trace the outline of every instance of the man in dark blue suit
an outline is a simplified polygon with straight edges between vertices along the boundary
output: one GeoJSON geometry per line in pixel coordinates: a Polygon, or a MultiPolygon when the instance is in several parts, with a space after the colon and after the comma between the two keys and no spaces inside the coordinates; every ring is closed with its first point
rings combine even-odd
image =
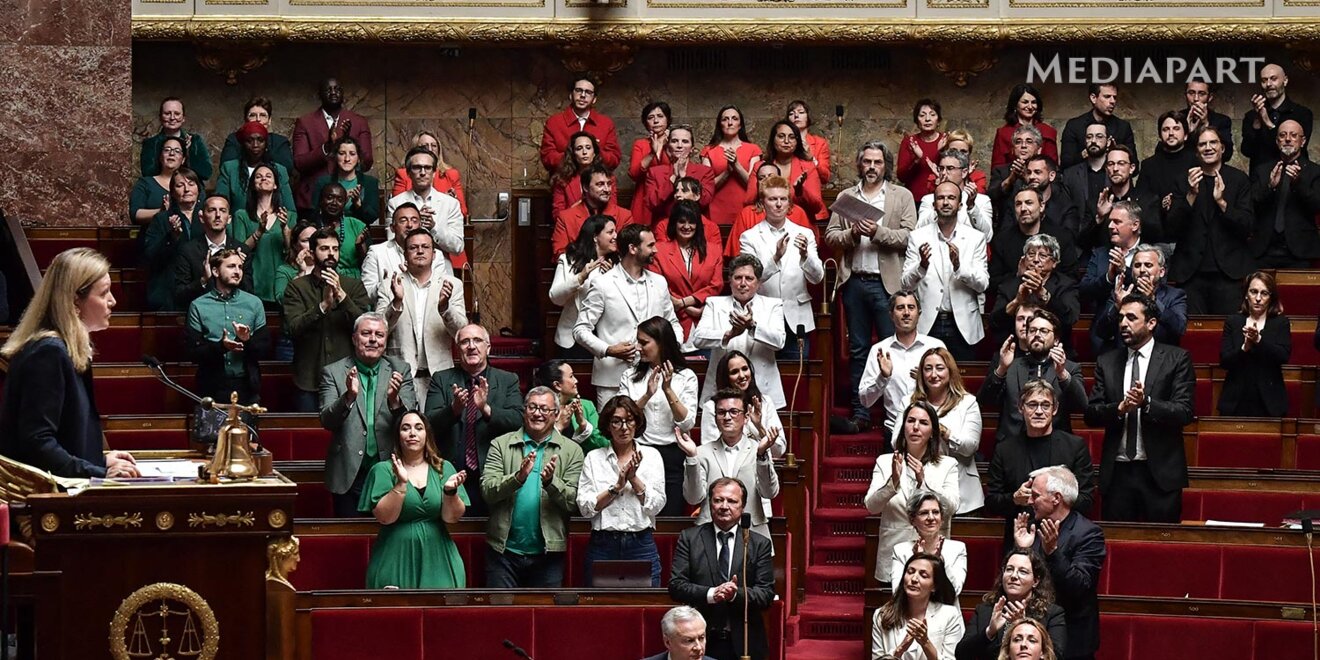
{"type": "Polygon", "coordinates": [[[1154,300],[1158,308],[1158,323],[1154,332],[1155,342],[1178,346],[1188,324],[1186,294],[1180,289],[1169,285],[1165,280],[1165,254],[1159,246],[1148,244],[1140,244],[1133,249],[1132,263],[1126,274],[1120,273],[1121,281],[1111,285],[1111,294],[1105,297],[1092,324],[1090,337],[1093,353],[1097,357],[1122,346],[1119,330],[1118,304],[1128,295],[1138,293],[1154,300]]]}
{"type": "Polygon", "coordinates": [[[671,609],[662,618],[661,625],[666,651],[646,658],[643,660],[715,660],[705,655],[706,641],[706,622],[700,612],[690,606],[682,605],[671,609]]]}
{"type": "Polygon", "coordinates": [[[1078,493],[1078,483],[1072,472],[1064,466],[1052,466],[1034,470],[1030,476],[1030,503],[1032,514],[1020,513],[1015,522],[1014,539],[1017,548],[1032,549],[1045,558],[1054,584],[1057,603],[1064,609],[1067,629],[1067,647],[1062,657],[1066,660],[1093,660],[1100,643],[1100,633],[1097,585],[1106,554],[1104,534],[1101,528],[1073,509],[1078,493]]]}

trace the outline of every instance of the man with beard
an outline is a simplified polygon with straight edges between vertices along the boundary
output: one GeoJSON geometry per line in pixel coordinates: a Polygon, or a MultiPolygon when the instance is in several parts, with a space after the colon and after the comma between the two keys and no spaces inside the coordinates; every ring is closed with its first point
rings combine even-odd
{"type": "MultiPolygon", "coordinates": [[[[763,269],[758,259],[753,254],[741,254],[729,263],[730,296],[713,296],[707,299],[705,312],[692,334],[693,347],[712,351],[707,364],[716,365],[731,351],[739,351],[746,356],[755,375],[757,388],[766,398],[765,404],[777,409],[784,408],[786,401],[775,355],[785,341],[782,299],[758,295],[763,269]]],[[[705,380],[700,399],[704,403],[715,391],[716,380],[713,371],[705,380]]]]}
{"type": "Polygon", "coordinates": [[[1081,301],[1099,303],[1112,294],[1117,280],[1121,275],[1129,284],[1133,281],[1131,267],[1136,247],[1141,241],[1145,211],[1138,205],[1130,202],[1120,201],[1113,204],[1108,215],[1108,243],[1096,247],[1091,251],[1085,275],[1079,287],[1081,301]]]}
{"type": "MultiPolygon", "coordinates": [[[[940,155],[937,165],[936,183],[950,182],[958,186],[962,192],[961,200],[958,209],[958,221],[962,224],[970,226],[986,235],[987,240],[992,239],[994,232],[994,221],[991,202],[988,196],[978,193],[975,185],[968,177],[970,162],[967,154],[961,151],[945,149],[940,155]]],[[[922,197],[919,203],[917,226],[932,224],[935,220],[933,193],[922,197]]]]}
{"type": "Polygon", "coordinates": [[[1117,144],[1126,144],[1135,154],[1137,149],[1130,123],[1114,115],[1118,100],[1118,89],[1115,83],[1090,84],[1089,95],[1091,107],[1088,111],[1068,121],[1061,135],[1059,150],[1061,167],[1067,168],[1087,158],[1084,139],[1089,124],[1099,122],[1106,126],[1108,136],[1117,144]]]}
{"type": "Polygon", "coordinates": [[[335,143],[345,136],[352,136],[358,143],[361,171],[370,171],[373,165],[372,134],[367,118],[343,108],[344,92],[337,78],[331,77],[321,81],[319,88],[320,107],[296,119],[292,137],[294,164],[301,177],[295,193],[296,205],[302,215],[312,207],[312,186],[318,178],[332,173],[337,153],[335,143]]]}
{"type": "Polygon", "coordinates": [[[1038,234],[1031,237],[1024,243],[1018,268],[1019,275],[1005,279],[997,290],[995,306],[990,315],[990,322],[996,337],[1009,335],[1012,318],[1007,311],[1008,304],[1014,300],[1020,304],[1030,301],[1056,315],[1060,323],[1058,339],[1071,354],[1071,329],[1081,314],[1076,279],[1071,275],[1058,269],[1060,249],[1058,241],[1048,234],[1038,234]]]}
{"type": "MultiPolygon", "coordinates": [[[[1005,518],[1004,540],[1010,541],[1017,515],[1030,511],[1031,487],[1031,473],[1038,469],[1051,466],[1063,466],[1072,472],[1080,486],[1076,505],[1081,511],[1089,510],[1093,501],[1093,465],[1086,441],[1056,423],[1061,418],[1067,420],[1069,412],[1061,410],[1056,391],[1057,385],[1038,378],[1031,378],[1019,385],[1020,393],[1010,399],[1005,391],[1005,413],[1010,411],[1018,419],[1016,432],[998,435],[987,476],[986,508],[988,512],[1005,518]]],[[[1082,408],[1086,401],[1079,367],[1073,363],[1075,384],[1070,380],[1069,388],[1079,390],[1082,408]]],[[[1046,322],[1037,316],[1032,325],[1046,322]]]]}
{"type": "Polygon", "coordinates": [[[368,514],[358,509],[366,476],[377,462],[390,460],[395,451],[396,438],[395,423],[405,413],[418,407],[408,364],[385,354],[388,331],[387,321],[382,315],[368,311],[353,322],[351,355],[326,365],[319,374],[319,409],[321,425],[331,433],[331,442],[325,463],[325,485],[332,495],[336,517],[352,517],[368,514]]]}
{"type": "Polygon", "coordinates": [[[1320,209],[1320,167],[1307,159],[1305,149],[1307,139],[1299,122],[1289,119],[1280,123],[1276,135],[1276,145],[1281,158],[1273,163],[1262,164],[1253,171],[1253,202],[1256,212],[1255,228],[1248,245],[1258,268],[1309,268],[1311,261],[1320,257],[1320,240],[1314,220],[1320,209]]]}
{"type": "Polygon", "coordinates": [[[1180,181],[1185,181],[1187,171],[1198,164],[1195,148],[1188,148],[1187,142],[1190,132],[1183,111],[1168,111],[1159,116],[1159,141],[1153,155],[1141,162],[1140,169],[1141,174],[1137,182],[1137,189],[1159,201],[1159,219],[1165,220],[1180,181]]]}
{"type": "Polygon", "coordinates": [[[1041,234],[1055,237],[1060,247],[1060,263],[1057,267],[1066,273],[1071,273],[1076,265],[1076,249],[1073,245],[1070,234],[1054,223],[1044,218],[1040,192],[1025,187],[1014,196],[1014,206],[1016,222],[1002,226],[991,241],[991,255],[988,268],[990,280],[989,289],[997,291],[1004,281],[1017,275],[1024,247],[1029,238],[1041,234]]]}
{"type": "Polygon", "coordinates": [[[1293,101],[1286,94],[1288,78],[1282,67],[1276,64],[1269,64],[1262,68],[1259,76],[1262,93],[1251,96],[1252,107],[1245,115],[1242,125],[1242,153],[1250,159],[1249,170],[1253,171],[1261,165],[1280,159],[1281,155],[1276,142],[1276,133],[1284,121],[1293,120],[1300,126],[1303,136],[1309,140],[1313,124],[1312,110],[1293,101]]]}
{"type": "Polygon", "coordinates": [[[780,298],[783,302],[786,327],[784,346],[776,356],[782,360],[796,360],[799,356],[799,342],[803,353],[809,351],[808,338],[815,329],[814,311],[808,284],[818,284],[824,279],[824,269],[817,250],[816,238],[812,231],[786,220],[791,204],[790,183],[784,177],[769,177],[760,186],[760,194],[767,214],[763,221],[742,234],[740,238],[742,253],[755,255],[763,265],[762,282],[767,296],[780,298]],[[799,337],[799,328],[805,333],[799,337]]]}
{"type": "MultiPolygon", "coordinates": [[[[483,474],[490,445],[496,437],[517,429],[524,417],[523,400],[519,393],[519,382],[516,374],[490,366],[488,359],[490,346],[489,334],[481,325],[469,324],[458,331],[455,341],[459,349],[459,361],[454,367],[433,373],[425,398],[425,412],[437,436],[436,441],[441,454],[459,470],[467,470],[468,474],[483,474]]],[[[468,494],[471,500],[466,515],[478,517],[487,515],[488,509],[481,489],[474,489],[468,494]]],[[[553,421],[557,415],[557,411],[549,417],[553,421]]]]}
{"type": "Polygon", "coordinates": [[[596,82],[592,78],[580,77],[569,84],[569,105],[561,112],[546,119],[540,146],[540,160],[548,172],[553,172],[560,164],[568,147],[570,138],[575,132],[584,131],[595,137],[600,146],[601,161],[612,171],[621,161],[621,152],[613,119],[594,109],[598,99],[596,82]]]}
{"type": "Polygon", "coordinates": [[[911,192],[892,182],[887,174],[891,159],[883,142],[874,139],[862,145],[857,156],[858,185],[842,192],[839,196],[852,196],[884,212],[879,220],[848,218],[836,211],[831,215],[824,241],[840,255],[835,292],[841,295],[848,326],[851,418],[841,430],[855,433],[871,428],[869,409],[862,405],[857,393],[872,335],[887,337],[894,331],[888,306],[889,296],[900,288],[902,260],[911,230],[915,227],[916,211],[911,192]]]}
{"type": "Polygon", "coordinates": [[[618,393],[622,372],[640,355],[636,343],[636,329],[641,322],[657,316],[670,322],[676,337],[682,337],[683,333],[672,304],[667,283],[661,275],[648,270],[656,252],[656,242],[652,229],[634,223],[620,231],[616,240],[620,257],[619,263],[593,278],[583,299],[573,333],[575,341],[594,355],[591,380],[596,392],[597,405],[602,408],[607,401],[618,393]]]}
{"type": "Polygon", "coordinates": [[[1094,214],[1094,201],[1102,189],[1108,185],[1106,166],[1106,154],[1115,143],[1110,139],[1105,124],[1098,122],[1091,122],[1085,129],[1085,150],[1086,156],[1082,161],[1063,169],[1060,178],[1079,207],[1080,215],[1084,221],[1094,214]]]}
{"type": "Polygon", "coordinates": [[[255,403],[260,401],[260,373],[259,360],[265,355],[269,342],[264,306],[261,299],[239,288],[245,277],[243,269],[246,260],[237,249],[223,249],[208,257],[208,270],[212,276],[210,290],[190,303],[187,316],[186,338],[190,356],[198,365],[196,392],[223,404],[229,402],[231,393],[237,392],[241,404],[255,403]]]}
{"type": "Polygon", "coordinates": [[[1101,465],[1100,485],[1105,520],[1178,523],[1181,519],[1182,489],[1189,484],[1182,429],[1194,419],[1193,400],[1196,379],[1189,353],[1181,348],[1156,343],[1153,337],[1159,314],[1155,301],[1138,293],[1124,297],[1119,306],[1119,334],[1125,346],[1100,356],[1096,361],[1095,382],[1084,417],[1088,426],[1105,428],[1101,465]]]}
{"type": "Polygon", "coordinates": [[[1112,146],[1107,152],[1105,166],[1107,185],[1084,207],[1089,210],[1083,214],[1083,230],[1078,238],[1079,247],[1086,251],[1105,244],[1107,238],[1108,218],[1114,203],[1122,201],[1132,202],[1142,209],[1145,221],[1142,227],[1143,234],[1150,240],[1158,240],[1162,233],[1162,224],[1157,213],[1158,201],[1143,191],[1136,188],[1133,179],[1136,172],[1136,156],[1125,144],[1112,146]]]}
{"type": "Polygon", "coordinates": [[[1078,205],[1069,189],[1059,181],[1057,165],[1051,158],[1042,154],[1029,157],[1024,167],[1023,175],[1011,194],[1006,196],[998,211],[998,218],[1015,218],[1016,192],[1025,188],[1035,189],[1039,194],[1043,209],[1042,218],[1067,231],[1072,239],[1081,228],[1081,217],[1078,205]]]}
{"type": "Polygon", "coordinates": [[[1023,187],[1027,162],[1041,152],[1042,137],[1038,129],[1030,125],[1019,125],[1012,134],[1012,153],[1013,159],[1010,163],[992,168],[986,194],[990,197],[995,211],[996,224],[1000,224],[1004,209],[1012,204],[1014,194],[1023,187]]]}
{"type": "Polygon", "coordinates": [[[1118,272],[1111,287],[1111,294],[1098,305],[1098,312],[1093,321],[1090,334],[1093,355],[1101,355],[1120,347],[1118,306],[1124,298],[1135,293],[1154,299],[1159,309],[1158,322],[1154,335],[1157,342],[1178,346],[1188,324],[1186,294],[1182,290],[1168,285],[1164,280],[1166,258],[1163,248],[1150,244],[1139,244],[1132,251],[1131,266],[1126,273],[1118,272]]]}
{"type": "Polygon", "coordinates": [[[411,188],[389,199],[387,203],[387,211],[393,218],[394,211],[403,204],[411,203],[418,209],[421,227],[431,233],[435,240],[437,252],[446,256],[436,265],[443,270],[445,275],[451,275],[465,264],[463,216],[459,202],[453,195],[440,192],[434,187],[434,176],[438,161],[436,155],[422,147],[415,147],[406,152],[405,163],[412,184],[411,188]]]}
{"type": "Polygon", "coordinates": [[[676,432],[677,444],[684,454],[683,497],[689,505],[702,507],[696,524],[702,524],[711,520],[712,506],[707,497],[710,483],[722,478],[733,478],[744,484],[753,494],[745,507],[751,517],[752,531],[770,539],[771,500],[779,494],[780,485],[772,459],[772,450],[779,440],[778,433],[767,433],[759,438],[744,431],[752,404],[745,392],[730,387],[716,392],[711,399],[719,435],[698,445],[688,434],[676,432]]]}
{"type": "Polygon", "coordinates": [[[206,199],[201,215],[202,232],[179,247],[173,265],[173,309],[186,310],[195,299],[205,293],[214,281],[214,273],[209,260],[221,251],[230,250],[238,254],[243,276],[237,286],[250,294],[252,290],[251,268],[245,246],[228,235],[226,230],[231,220],[228,201],[224,197],[213,195],[206,199]]]}
{"type": "MultiPolygon", "coordinates": [[[[577,237],[585,220],[594,215],[605,215],[615,219],[617,231],[631,223],[632,219],[630,211],[618,205],[615,198],[614,180],[608,168],[596,162],[587,168],[579,175],[583,198],[567,208],[557,216],[552,236],[552,249],[556,257],[562,254],[577,237]]],[[[712,251],[718,248],[717,244],[707,246],[712,251]]]]}
{"type": "Polygon", "coordinates": [[[911,234],[906,252],[902,274],[902,285],[906,290],[916,286],[917,295],[926,311],[919,321],[920,331],[944,342],[956,360],[968,361],[974,358],[973,348],[984,336],[980,300],[989,283],[986,259],[986,236],[969,225],[959,225],[957,212],[961,204],[962,188],[948,181],[937,185],[933,194],[937,223],[916,228],[911,234]]]}
{"type": "Polygon", "coordinates": [[[427,231],[419,228],[412,231],[405,238],[406,267],[391,278],[388,287],[382,287],[375,306],[377,312],[385,315],[389,323],[389,351],[392,356],[398,357],[411,368],[415,391],[427,392],[432,374],[453,367],[452,340],[458,330],[467,325],[462,282],[433,267],[435,252],[434,239],[427,231]]]}
{"type": "MultiPolygon", "coordinates": [[[[1235,152],[1232,134],[1232,119],[1228,116],[1213,110],[1212,106],[1218,86],[1212,83],[1197,81],[1190,81],[1186,83],[1184,94],[1187,105],[1181,112],[1187,123],[1187,133],[1193,133],[1205,126],[1212,126],[1220,131],[1221,139],[1224,143],[1224,160],[1229,162],[1235,152]]],[[[1162,128],[1162,120],[1157,125],[1157,130],[1162,128]]]]}
{"type": "Polygon", "coordinates": [[[887,444],[897,422],[897,418],[910,401],[916,386],[914,376],[922,355],[929,349],[946,346],[943,341],[918,332],[918,323],[921,316],[921,304],[914,292],[901,290],[891,295],[889,304],[891,320],[896,332],[893,336],[882,339],[868,351],[865,366],[859,383],[858,394],[862,406],[869,409],[883,397],[885,409],[884,432],[887,444]]]}
{"type": "Polygon", "coordinates": [[[1222,143],[1215,128],[1207,127],[1196,134],[1196,146],[1200,165],[1190,170],[1174,196],[1165,237],[1178,245],[1169,262],[1169,280],[1187,293],[1189,314],[1227,315],[1237,310],[1241,297],[1241,280],[1254,269],[1249,251],[1243,248],[1243,238],[1249,236],[1255,225],[1254,210],[1251,203],[1251,186],[1246,174],[1222,162],[1222,143]]]}
{"type": "Polygon", "coordinates": [[[333,230],[323,228],[314,233],[309,242],[315,263],[312,273],[294,279],[287,287],[282,303],[284,331],[294,342],[293,368],[294,384],[297,389],[295,407],[298,412],[314,412],[319,409],[317,395],[321,373],[324,366],[349,356],[353,350],[352,337],[354,320],[371,308],[370,301],[360,280],[337,272],[340,250],[339,237],[333,230]]]}
{"type": "MultiPolygon", "coordinates": [[[[1020,437],[1023,431],[1024,417],[1018,406],[1025,387],[1030,382],[1040,380],[1053,388],[1051,412],[1054,427],[1071,433],[1070,415],[1085,410],[1087,397],[1080,365],[1067,358],[1060,341],[1058,318],[1048,311],[1037,309],[1027,318],[1025,343],[1011,336],[1001,345],[993,368],[989,372],[976,397],[983,407],[1001,410],[996,435],[997,441],[1020,437]]],[[[1019,481],[1009,485],[1015,489],[1019,481]]]]}

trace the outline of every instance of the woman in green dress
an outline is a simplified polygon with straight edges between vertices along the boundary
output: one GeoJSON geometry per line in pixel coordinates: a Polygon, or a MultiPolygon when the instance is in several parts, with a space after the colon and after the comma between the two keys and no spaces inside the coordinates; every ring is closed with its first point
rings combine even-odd
{"type": "Polygon", "coordinates": [[[323,175],[317,178],[313,185],[313,199],[320,199],[320,190],[333,180],[344,187],[348,196],[347,214],[360,220],[369,226],[379,221],[380,193],[378,179],[360,170],[359,144],[352,136],[345,136],[335,143],[335,162],[332,173],[323,175]]]}
{"type": "Polygon", "coordinates": [[[466,510],[469,499],[463,486],[467,475],[442,458],[436,447],[431,428],[424,416],[414,410],[402,415],[397,425],[397,451],[388,462],[382,461],[372,466],[365,482],[359,507],[361,511],[371,513],[383,526],[373,547],[366,580],[368,589],[392,588],[415,589],[465,588],[466,584],[464,565],[456,545],[449,535],[445,525],[457,522],[466,510]]]}
{"type": "Polygon", "coordinates": [[[368,248],[368,238],[365,223],[347,213],[348,195],[343,185],[337,182],[329,182],[321,189],[318,208],[318,218],[321,227],[336,231],[340,240],[340,253],[337,271],[340,275],[361,278],[361,266],[368,248]]]}
{"type": "Polygon", "coordinates": [[[260,164],[255,167],[249,180],[246,207],[236,210],[229,228],[230,237],[245,244],[252,261],[252,279],[253,293],[265,302],[278,303],[275,282],[277,269],[282,264],[291,239],[290,229],[297,221],[296,211],[284,205],[278,192],[282,183],[275,168],[268,164],[260,164]]]}

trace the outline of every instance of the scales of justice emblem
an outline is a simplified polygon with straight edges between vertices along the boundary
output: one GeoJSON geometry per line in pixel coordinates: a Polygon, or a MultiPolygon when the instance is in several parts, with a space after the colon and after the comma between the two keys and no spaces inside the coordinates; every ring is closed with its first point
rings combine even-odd
{"type": "Polygon", "coordinates": [[[185,586],[168,583],[157,583],[137,590],[120,604],[111,623],[110,640],[112,656],[117,660],[149,659],[154,660],[213,660],[218,650],[218,623],[209,605],[195,592],[185,586]]]}

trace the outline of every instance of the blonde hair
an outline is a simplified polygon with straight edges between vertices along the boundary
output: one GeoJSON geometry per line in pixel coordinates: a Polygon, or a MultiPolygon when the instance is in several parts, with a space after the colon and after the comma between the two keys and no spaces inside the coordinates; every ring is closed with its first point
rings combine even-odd
{"type": "Polygon", "coordinates": [[[974,140],[969,132],[961,128],[950,130],[947,134],[947,140],[946,144],[958,141],[962,141],[967,143],[969,157],[975,146],[974,140]]]}
{"type": "Polygon", "coordinates": [[[1013,654],[1010,649],[1012,632],[1023,624],[1034,628],[1040,640],[1041,648],[1041,660],[1057,660],[1052,640],[1045,625],[1039,620],[1029,617],[1024,617],[1004,628],[1000,645],[998,660],[1009,660],[1013,654]]]}
{"type": "Polygon", "coordinates": [[[434,132],[427,130],[420,130],[413,136],[412,143],[413,147],[421,147],[421,139],[424,137],[429,137],[436,141],[436,149],[434,155],[436,159],[436,174],[443,174],[448,170],[448,166],[443,157],[443,146],[438,136],[434,132]]]}
{"type": "Polygon", "coordinates": [[[0,356],[11,359],[29,343],[49,337],[60,338],[65,344],[76,371],[85,372],[91,364],[93,349],[89,333],[79,317],[75,302],[88,296],[92,286],[109,273],[110,263],[105,256],[93,249],[83,247],[66,250],[55,257],[19,323],[0,351],[0,356]]]}

